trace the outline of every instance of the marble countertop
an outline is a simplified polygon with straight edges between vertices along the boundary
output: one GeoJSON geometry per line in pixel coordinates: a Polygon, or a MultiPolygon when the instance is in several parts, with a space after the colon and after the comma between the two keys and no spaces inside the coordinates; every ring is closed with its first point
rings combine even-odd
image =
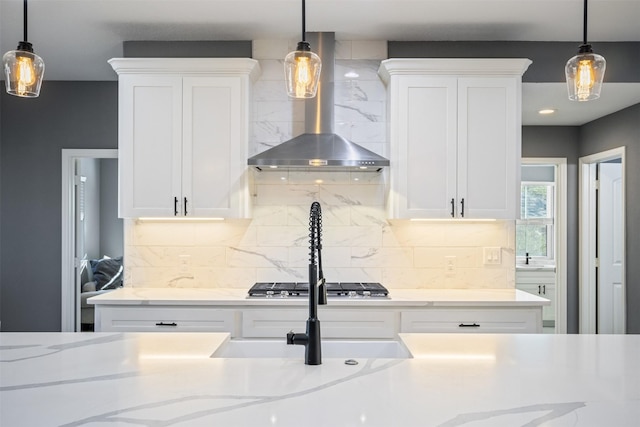
{"type": "MultiPolygon", "coordinates": [[[[390,289],[390,298],[329,298],[329,305],[376,306],[492,306],[530,306],[537,307],[550,304],[550,300],[516,289],[390,289]]],[[[197,288],[137,288],[125,287],[90,298],[87,302],[98,305],[224,305],[231,306],[296,305],[307,306],[307,298],[247,298],[247,289],[197,288]]]]}
{"type": "Polygon", "coordinates": [[[229,334],[201,333],[1,333],[0,338],[0,425],[5,426],[258,426],[403,426],[479,427],[526,426],[637,426],[640,418],[640,335],[611,335],[405,334],[400,336],[415,357],[408,359],[361,359],[356,366],[346,365],[343,359],[324,358],[322,366],[306,366],[302,359],[218,359],[208,357],[227,338],[229,334]]]}

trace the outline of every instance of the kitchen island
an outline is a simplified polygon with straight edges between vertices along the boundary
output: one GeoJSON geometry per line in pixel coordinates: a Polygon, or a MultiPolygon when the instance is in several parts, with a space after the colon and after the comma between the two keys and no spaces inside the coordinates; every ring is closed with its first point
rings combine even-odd
{"type": "Polygon", "coordinates": [[[346,365],[344,358],[325,358],[320,366],[305,366],[302,358],[210,358],[211,354],[230,337],[227,333],[1,333],[0,338],[0,426],[28,426],[262,426],[495,426],[637,426],[640,418],[640,335],[400,334],[414,358],[382,359],[358,359],[358,365],[346,365]]]}
{"type": "MultiPolygon", "coordinates": [[[[550,300],[515,289],[392,289],[389,298],[359,297],[336,297],[328,299],[328,303],[320,308],[319,316],[323,324],[323,336],[336,338],[395,338],[399,332],[474,332],[542,333],[542,308],[550,300]]],[[[230,332],[233,337],[262,338],[283,336],[292,329],[303,329],[308,315],[308,297],[295,297],[247,298],[247,291],[242,289],[196,288],[144,288],[126,287],[88,299],[89,303],[95,304],[95,330],[102,332],[139,332],[169,330],[188,332],[230,332]]]]}

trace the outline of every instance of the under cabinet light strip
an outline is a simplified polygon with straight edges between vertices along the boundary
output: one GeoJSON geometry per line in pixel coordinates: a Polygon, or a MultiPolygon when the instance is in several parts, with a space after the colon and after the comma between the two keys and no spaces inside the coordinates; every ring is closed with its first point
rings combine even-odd
{"type": "Polygon", "coordinates": [[[482,222],[496,222],[498,219],[484,219],[450,218],[411,218],[410,221],[415,222],[444,222],[448,223],[455,222],[465,223],[482,222]]]}
{"type": "Polygon", "coordinates": [[[203,217],[179,217],[175,218],[169,217],[165,218],[161,217],[140,217],[135,220],[138,222],[201,222],[224,221],[226,218],[218,217],[207,218],[203,217]]]}

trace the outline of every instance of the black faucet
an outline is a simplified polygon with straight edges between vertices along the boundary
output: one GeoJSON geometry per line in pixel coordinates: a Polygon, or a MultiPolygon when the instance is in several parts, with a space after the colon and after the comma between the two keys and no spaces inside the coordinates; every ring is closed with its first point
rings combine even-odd
{"type": "Polygon", "coordinates": [[[306,333],[299,333],[289,332],[287,335],[287,344],[301,345],[305,345],[305,364],[310,365],[319,365],[322,363],[321,352],[321,342],[320,323],[317,316],[318,304],[325,305],[327,301],[325,281],[322,270],[321,252],[322,246],[321,242],[322,226],[322,220],[321,207],[318,202],[313,202],[310,209],[309,230],[310,245],[309,264],[309,317],[306,323],[306,333]]]}

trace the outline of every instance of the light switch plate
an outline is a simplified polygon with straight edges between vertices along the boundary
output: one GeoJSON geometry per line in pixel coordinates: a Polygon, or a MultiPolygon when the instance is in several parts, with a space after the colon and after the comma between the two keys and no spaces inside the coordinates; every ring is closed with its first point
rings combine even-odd
{"type": "Polygon", "coordinates": [[[485,247],[483,251],[483,255],[484,265],[501,265],[501,247],[485,247]]]}

